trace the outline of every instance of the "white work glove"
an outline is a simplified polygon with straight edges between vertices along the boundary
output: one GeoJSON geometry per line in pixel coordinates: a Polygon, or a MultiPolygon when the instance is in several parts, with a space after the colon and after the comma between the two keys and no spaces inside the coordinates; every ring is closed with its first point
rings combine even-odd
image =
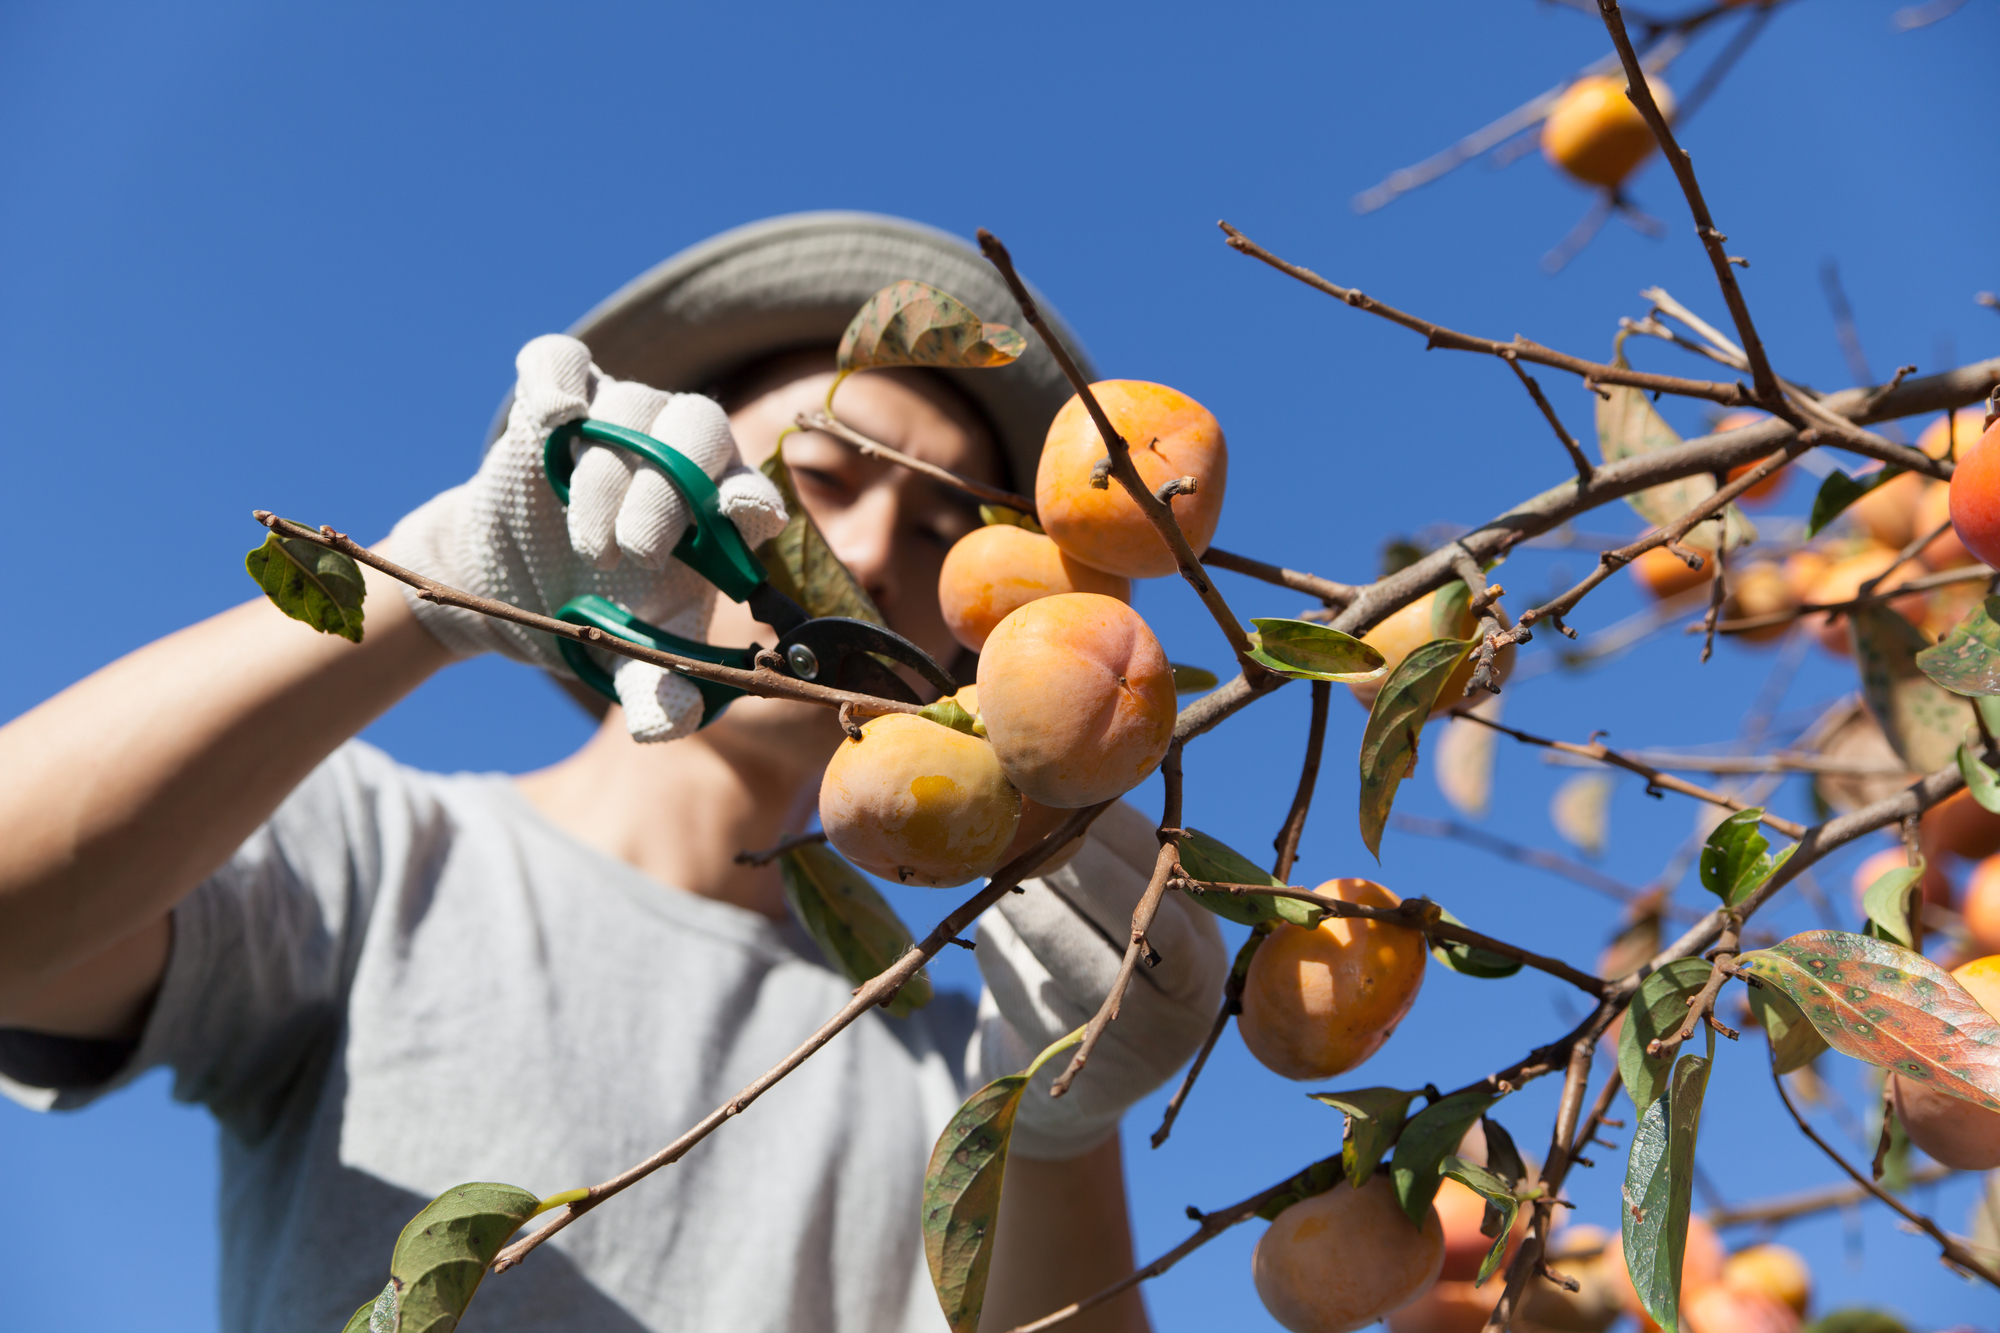
{"type": "MultiPolygon", "coordinates": [[[[743,463],[722,408],[699,394],[673,394],[604,376],[581,341],[558,334],[531,340],[516,357],[518,377],[506,431],[490,448],[473,479],[432,499],[399,522],[382,547],[387,557],[449,586],[551,617],[571,598],[593,592],[620,604],[640,618],[686,638],[706,639],[715,588],[671,554],[689,524],[687,507],[656,466],[624,451],[590,443],[578,451],[568,509],[558,501],[543,472],[542,455],[547,435],[564,423],[588,417],[648,433],[690,458],[718,483],[721,508],[753,548],[775,535],[787,521],[783,502],[771,481],[743,463]]],[[[691,680],[654,666],[591,649],[612,674],[631,734],[643,742],[691,735],[702,721],[702,700],[691,680]]],[[[405,601],[434,637],[462,657],[492,650],[566,676],[571,675],[552,636],[472,612],[426,602],[404,587],[405,601]]]]}
{"type": "MultiPolygon", "coordinates": [[[[1024,894],[1008,894],[981,920],[975,955],[986,984],[968,1063],[968,1076],[976,1085],[1022,1069],[1047,1045],[1090,1020],[1112,988],[1130,932],[1131,914],[1149,882],[1159,847],[1152,821],[1121,801],[1098,818],[1073,861],[1045,878],[1023,882],[1024,894]]],[[[1038,1072],[1021,1104],[1009,1151],[1039,1160],[1064,1160],[1080,1156],[1111,1137],[1125,1109],[1164,1083],[1197,1051],[1214,1019],[1230,963],[1213,916],[1171,891],[1163,899],[1148,937],[1162,961],[1152,969],[1140,961],[1117,1019],[1108,1026],[1087,1064],[1061,1098],[1051,1098],[1048,1087],[1070,1061],[1059,1055],[1038,1072]]]]}

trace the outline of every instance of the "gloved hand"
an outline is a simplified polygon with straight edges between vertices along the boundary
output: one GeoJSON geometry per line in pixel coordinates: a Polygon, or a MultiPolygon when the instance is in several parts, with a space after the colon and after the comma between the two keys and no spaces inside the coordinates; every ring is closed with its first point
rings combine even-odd
{"type": "MultiPolygon", "coordinates": [[[[382,547],[388,558],[453,587],[552,617],[569,599],[592,592],[619,603],[641,618],[687,638],[705,639],[713,608],[714,587],[670,554],[689,525],[687,507],[657,467],[624,451],[593,444],[579,450],[567,509],[558,501],[543,473],[542,456],[546,436],[563,423],[588,417],[648,433],[689,457],[718,482],[721,506],[753,548],[776,534],[787,521],[783,502],[768,478],[744,465],[721,407],[699,394],[673,394],[607,377],[592,364],[586,345],[564,335],[546,335],[529,342],[516,357],[517,383],[506,429],[471,480],[432,499],[399,522],[382,547]]],[[[653,666],[592,649],[612,674],[631,734],[643,742],[691,735],[703,718],[700,694],[688,679],[653,666]]],[[[404,598],[428,631],[461,657],[492,650],[566,676],[571,675],[552,636],[472,612],[422,601],[406,586],[404,598]]]]}
{"type": "MultiPolygon", "coordinates": [[[[986,983],[967,1074],[977,1085],[1022,1069],[1049,1043],[1089,1021],[1113,986],[1130,932],[1131,913],[1148,884],[1158,851],[1154,823],[1121,802],[1100,815],[1075,859],[1043,879],[1025,881],[1025,894],[1008,894],[981,920],[975,955],[986,983]]],[[[1164,896],[1148,937],[1162,959],[1156,968],[1138,965],[1117,1019],[1108,1026],[1088,1063],[1061,1098],[1051,1098],[1048,1087],[1070,1061],[1059,1055],[1037,1072],[1015,1121],[1010,1152],[1041,1160],[1073,1159],[1110,1138],[1125,1109],[1165,1082],[1196,1052],[1213,1021],[1230,963],[1213,916],[1172,891],[1164,896]]]]}

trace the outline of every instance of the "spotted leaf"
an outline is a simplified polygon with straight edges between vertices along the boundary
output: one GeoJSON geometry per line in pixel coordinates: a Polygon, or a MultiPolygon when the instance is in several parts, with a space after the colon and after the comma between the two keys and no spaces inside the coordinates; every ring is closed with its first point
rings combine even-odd
{"type": "Polygon", "coordinates": [[[1968,696],[2000,696],[2000,597],[1989,597],[1972,609],[1940,642],[1915,654],[1916,665],[1934,682],[1953,693],[1968,696]]]}
{"type": "Polygon", "coordinates": [[[858,311],[844,333],[837,349],[837,368],[843,372],[879,367],[915,365],[962,368],[990,368],[1012,363],[1027,349],[1022,335],[1007,325],[982,322],[963,302],[930,285],[906,278],[880,290],[858,311]]]}
{"type": "Polygon", "coordinates": [[[1950,974],[1923,956],[1890,942],[1845,932],[1818,930],[1798,934],[1772,947],[1743,956],[1739,970],[1784,993],[1834,1050],[1990,1109],[2000,1111],[2000,1022],[1996,1022],[1950,974]]]}

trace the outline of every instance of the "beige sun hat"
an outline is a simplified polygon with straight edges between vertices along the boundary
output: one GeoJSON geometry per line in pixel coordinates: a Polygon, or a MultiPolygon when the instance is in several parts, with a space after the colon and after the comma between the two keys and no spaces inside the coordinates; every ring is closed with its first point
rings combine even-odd
{"type": "MultiPolygon", "coordinates": [[[[1016,363],[996,369],[942,371],[982,410],[999,436],[1018,491],[1031,491],[1046,430],[1071,391],[1054,359],[1025,320],[997,271],[967,241],[923,224],[878,214],[828,211],[779,216],[726,231],[668,258],[603,301],[567,331],[590,347],[594,361],[608,374],[673,391],[700,391],[755,361],[790,349],[834,345],[861,306],[880,289],[903,278],[924,281],[961,300],[983,319],[1013,325],[1029,346],[1016,363]]],[[[1037,290],[1038,307],[1089,377],[1096,374],[1065,324],[1037,290]]]]}

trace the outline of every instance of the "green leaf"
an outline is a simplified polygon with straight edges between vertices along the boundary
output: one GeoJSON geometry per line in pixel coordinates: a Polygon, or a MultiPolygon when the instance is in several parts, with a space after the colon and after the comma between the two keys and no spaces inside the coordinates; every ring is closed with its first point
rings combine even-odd
{"type": "Polygon", "coordinates": [[[850,572],[834,554],[800,500],[779,449],[761,467],[783,497],[789,517],[785,528],[755,551],[772,585],[813,617],[841,616],[886,626],[885,618],[850,572]]]}
{"type": "Polygon", "coordinates": [[[1927,773],[1952,762],[1974,721],[1968,701],[1938,686],[1917,666],[1916,655],[1926,647],[1922,633],[1883,603],[1857,608],[1849,613],[1864,700],[1899,757],[1915,772],[1927,773]]]}
{"type": "Polygon", "coordinates": [[[1699,871],[1702,884],[1729,906],[1737,905],[1753,894],[1796,849],[1796,844],[1786,847],[1774,858],[1764,853],[1769,844],[1759,828],[1764,811],[1760,806],[1730,814],[1712,831],[1701,853],[1699,871]]]}
{"type": "Polygon", "coordinates": [[[378,1296],[360,1306],[344,1327],[342,1333],[396,1333],[396,1321],[398,1309],[396,1282],[390,1281],[378,1296]]]}
{"type": "Polygon", "coordinates": [[[1289,677],[1354,684],[1373,681],[1387,672],[1386,659],[1372,646],[1355,637],[1314,622],[1291,619],[1259,618],[1250,621],[1256,630],[1250,637],[1252,658],[1270,670],[1289,677]]]}
{"type": "Polygon", "coordinates": [[[1850,1307],[1837,1311],[1831,1312],[1803,1326],[1799,1333],[1910,1333],[1908,1327],[1896,1317],[1882,1311],[1860,1307],[1850,1307]]]}
{"type": "Polygon", "coordinates": [[[1774,1072],[1781,1075],[1807,1066],[1828,1049],[1828,1044],[1788,996],[1773,986],[1753,985],[1747,987],[1747,999],[1757,1024],[1764,1029],[1769,1041],[1774,1072]]]}
{"type": "Polygon", "coordinates": [[[986,734],[977,719],[962,706],[954,696],[945,696],[919,710],[918,716],[967,735],[983,738],[986,734]]]}
{"type": "Polygon", "coordinates": [[[1270,1199],[1258,1209],[1257,1216],[1266,1220],[1274,1220],[1284,1211],[1302,1200],[1325,1192],[1341,1183],[1343,1174],[1340,1157],[1331,1157],[1312,1164],[1287,1182],[1283,1191],[1270,1199]]]}
{"type": "Polygon", "coordinates": [[[1516,1188],[1525,1182],[1529,1174],[1527,1166],[1509,1132],[1497,1121],[1485,1117],[1481,1123],[1486,1142],[1487,1169],[1498,1176],[1512,1188],[1516,1188]]]}
{"type": "Polygon", "coordinates": [[[906,278],[880,290],[858,311],[843,334],[837,350],[837,368],[844,372],[870,368],[914,365],[962,368],[991,368],[1014,362],[1027,348],[1020,333],[1003,324],[985,323],[959,300],[930,285],[906,278]]]}
{"type": "Polygon", "coordinates": [[[1988,597],[1966,614],[1940,642],[1917,653],[1915,661],[1926,676],[1949,692],[1964,696],[2000,696],[2000,618],[2000,597],[1988,597]]]}
{"type": "Polygon", "coordinates": [[[1421,1093],[1385,1087],[1373,1087],[1341,1092],[1308,1094],[1312,1099],[1342,1111],[1345,1116],[1342,1160],[1347,1180],[1356,1188],[1361,1188],[1372,1178],[1380,1161],[1394,1143],[1405,1122],[1409,1103],[1421,1093]]]}
{"type": "Polygon", "coordinates": [[[1784,993],[1834,1050],[1989,1109],[2000,1111],[2000,1026],[1949,973],[1921,955],[1889,942],[1844,932],[1823,930],[1800,933],[1770,948],[1742,956],[1737,969],[1784,993]]]}
{"type": "Polygon", "coordinates": [[[1442,1163],[1442,1174],[1457,1180],[1487,1200],[1489,1209],[1482,1223],[1482,1234],[1494,1235],[1493,1242],[1483,1260],[1474,1281],[1475,1286],[1483,1284],[1499,1266],[1505,1255],[1511,1229],[1519,1210],[1519,1203],[1510,1185],[1495,1173],[1452,1154],[1442,1163]]]}
{"type": "Polygon", "coordinates": [[[1870,924],[1877,928],[1877,937],[1890,940],[1909,948],[1915,947],[1909,921],[1912,894],[1916,892],[1925,872],[1924,858],[1920,856],[1916,865],[1899,867],[1882,874],[1864,891],[1863,910],[1870,924]]]}
{"type": "Polygon", "coordinates": [[[282,537],[274,532],[245,556],[245,568],[272,603],[291,618],[302,621],[322,633],[336,634],[358,644],[362,641],[366,588],[359,566],[349,556],[303,539],[282,537]]]}
{"type": "Polygon", "coordinates": [[[1662,1328],[1679,1328],[1680,1285],[1690,1213],[1694,1156],[1702,1103],[1709,1071],[1709,1060],[1698,1055],[1683,1055],[1672,1070],[1671,1091],[1651,1103],[1644,1111],[1628,1159],[1621,1232],[1628,1272],[1642,1306],[1662,1328]]]}
{"type": "Polygon", "coordinates": [[[369,1328],[386,1323],[385,1333],[448,1333],[456,1327],[494,1257],[517,1230],[540,1210],[539,1197],[507,1184],[469,1183],[447,1190],[422,1209],[404,1228],[392,1253],[390,1285],[373,1305],[369,1328]]]}
{"type": "Polygon", "coordinates": [[[1470,589],[1463,580],[1453,580],[1438,589],[1431,603],[1431,632],[1434,639],[1454,639],[1470,632],[1471,626],[1466,623],[1471,601],[1470,589]]]}
{"type": "MultiPolygon", "coordinates": [[[[862,984],[889,968],[913,946],[912,936],[884,898],[861,873],[826,845],[805,845],[786,852],[780,858],[784,894],[794,916],[851,983],[862,984]]],[[[885,1008],[890,1015],[900,1018],[929,1003],[934,990],[926,972],[921,970],[910,978],[885,1008]]]]}
{"type": "MultiPolygon", "coordinates": [[[[1454,972],[1481,979],[1497,979],[1511,976],[1519,972],[1523,965],[1520,961],[1469,944],[1433,938],[1430,952],[1441,963],[1454,972]]],[[[1443,921],[1460,926],[1465,924],[1448,910],[1440,906],[1438,910],[1443,921]]]]}
{"type": "Polygon", "coordinates": [[[944,1313],[952,1333],[973,1333],[979,1323],[989,1272],[1011,1130],[1028,1082],[1046,1061],[1081,1041],[1081,1027],[1045,1049],[1025,1071],[996,1079],[973,1094],[952,1118],[936,1143],[927,1168],[922,1209],[922,1228],[927,1264],[944,1313]]]}
{"type": "MultiPolygon", "coordinates": [[[[1214,882],[1265,885],[1282,888],[1286,884],[1218,839],[1192,828],[1180,840],[1178,852],[1182,868],[1195,879],[1214,882]]],[[[1225,919],[1252,926],[1281,921],[1309,928],[1317,926],[1324,916],[1319,910],[1300,900],[1273,896],[1191,892],[1192,900],[1225,919]]]]}
{"type": "Polygon", "coordinates": [[[1007,506],[994,504],[981,504],[978,509],[984,526],[1015,526],[1042,536],[1044,531],[1035,516],[1007,506]]]}
{"type": "Polygon", "coordinates": [[[1991,813],[2000,813],[2000,777],[1979,756],[1972,743],[1968,741],[1959,748],[1958,765],[1968,790],[1977,804],[1991,813]]]}
{"type": "Polygon", "coordinates": [[[1449,1095],[1427,1106],[1408,1122],[1398,1138],[1391,1166],[1392,1181],[1405,1214],[1420,1227],[1442,1181],[1441,1169],[1446,1157],[1453,1156],[1466,1133],[1499,1098],[1495,1095],[1476,1092],[1462,1092],[1449,1095]]]}
{"type": "Polygon", "coordinates": [[[1181,694],[1204,692],[1215,687],[1219,682],[1215,673],[1203,668],[1176,663],[1170,664],[1176,693],[1181,694]]]}
{"type": "MultiPolygon", "coordinates": [[[[1680,445],[1681,439],[1657,411],[1646,391],[1628,386],[1601,386],[1604,395],[1596,401],[1596,426],[1601,457],[1606,464],[1680,445]]],[[[1656,527],[1668,526],[1714,495],[1718,487],[1712,474],[1702,473],[1671,481],[1624,497],[1634,510],[1656,527]]],[[[1731,550],[1756,541],[1756,529],[1733,503],[1724,509],[1721,546],[1731,550]]],[[[1718,548],[1717,524],[1706,520],[1681,539],[1683,544],[1710,552],[1718,548]]],[[[1614,364],[1625,369],[1621,334],[1614,353],[1614,364]]]]}
{"type": "Polygon", "coordinates": [[[1679,1031],[1688,1017],[1689,1003],[1705,985],[1713,968],[1698,957],[1673,961],[1646,977],[1628,1009],[1620,1032],[1618,1059],[1621,1075],[1635,1106],[1643,1110],[1665,1093],[1673,1053],[1656,1056],[1646,1054],[1649,1043],[1679,1031]]]}
{"type": "Polygon", "coordinates": [[[1894,466],[1887,466],[1864,478],[1856,479],[1838,470],[1828,473],[1815,497],[1808,522],[1807,537],[1815,536],[1857,500],[1901,474],[1904,469],[1894,466]]]}
{"type": "Polygon", "coordinates": [[[1361,781],[1359,803],[1360,830],[1365,844],[1380,861],[1380,839],[1401,781],[1415,771],[1420,733],[1446,683],[1475,644],[1470,640],[1434,640],[1415,648],[1395,669],[1376,695],[1364,732],[1359,761],[1361,781]]]}

